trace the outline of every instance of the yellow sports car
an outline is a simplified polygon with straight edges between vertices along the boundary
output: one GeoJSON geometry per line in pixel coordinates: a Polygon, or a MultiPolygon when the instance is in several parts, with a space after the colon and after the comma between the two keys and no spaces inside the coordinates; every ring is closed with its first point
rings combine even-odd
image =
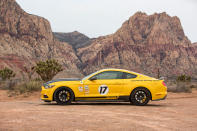
{"type": "Polygon", "coordinates": [[[65,104],[65,105],[69,104],[73,101],[102,101],[114,100],[115,101],[129,101],[133,104],[138,105],[145,105],[151,100],[155,101],[156,100],[162,100],[166,98],[167,94],[167,88],[163,80],[156,79],[151,77],[134,72],[126,70],[120,69],[104,69],[93,73],[87,76],[82,79],[61,79],[53,80],[43,84],[41,94],[41,99],[47,102],[55,101],[59,104],[65,104]]]}

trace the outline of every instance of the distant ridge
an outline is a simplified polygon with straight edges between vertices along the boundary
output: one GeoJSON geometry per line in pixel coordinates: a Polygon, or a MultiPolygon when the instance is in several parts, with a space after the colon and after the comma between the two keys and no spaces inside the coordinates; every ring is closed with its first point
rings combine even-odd
{"type": "Polygon", "coordinates": [[[84,47],[90,44],[91,43],[91,39],[85,35],[77,31],[73,31],[75,32],[66,33],[56,32],[53,33],[54,37],[56,37],[59,41],[64,42],[66,42],[70,44],[70,46],[71,44],[73,48],[76,49],[84,47]]]}

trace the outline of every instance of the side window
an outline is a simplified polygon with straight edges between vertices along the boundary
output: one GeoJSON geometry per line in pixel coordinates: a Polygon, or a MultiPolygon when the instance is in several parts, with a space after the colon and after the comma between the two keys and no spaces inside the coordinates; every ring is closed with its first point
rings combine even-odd
{"type": "Polygon", "coordinates": [[[123,77],[123,72],[115,71],[107,71],[100,73],[92,77],[97,77],[95,78],[99,80],[106,79],[122,79],[123,77]]]}
{"type": "Polygon", "coordinates": [[[137,75],[132,74],[128,73],[124,73],[124,79],[130,79],[138,77],[137,76],[137,75]]]}

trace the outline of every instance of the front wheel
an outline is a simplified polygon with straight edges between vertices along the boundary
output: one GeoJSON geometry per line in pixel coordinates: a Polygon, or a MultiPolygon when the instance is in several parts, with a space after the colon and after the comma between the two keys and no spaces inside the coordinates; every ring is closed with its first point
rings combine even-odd
{"type": "Polygon", "coordinates": [[[70,102],[72,102],[74,98],[74,94],[72,90],[70,88],[64,87],[59,89],[58,90],[56,93],[54,98],[57,103],[57,104],[62,105],[68,105],[72,103],[70,102]]]}
{"type": "Polygon", "coordinates": [[[131,103],[136,105],[139,106],[143,106],[147,104],[149,102],[150,98],[150,94],[148,90],[144,88],[143,88],[139,87],[141,88],[137,88],[131,93],[130,97],[130,101],[131,103]]]}

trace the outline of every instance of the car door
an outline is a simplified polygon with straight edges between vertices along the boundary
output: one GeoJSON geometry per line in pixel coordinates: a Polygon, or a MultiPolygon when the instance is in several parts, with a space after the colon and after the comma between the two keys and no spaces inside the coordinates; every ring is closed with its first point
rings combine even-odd
{"type": "Polygon", "coordinates": [[[85,93],[85,97],[106,97],[115,96],[119,96],[122,90],[123,86],[123,82],[122,78],[123,76],[123,72],[117,71],[106,71],[102,72],[93,76],[84,82],[85,93]]]}

